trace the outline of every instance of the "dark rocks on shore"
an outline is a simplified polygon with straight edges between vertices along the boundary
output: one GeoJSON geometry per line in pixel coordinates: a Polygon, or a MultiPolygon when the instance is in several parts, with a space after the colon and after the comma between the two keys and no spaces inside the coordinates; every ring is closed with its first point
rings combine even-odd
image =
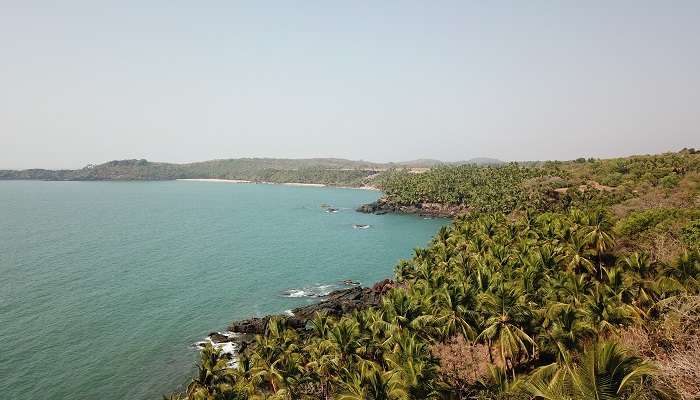
{"type": "Polygon", "coordinates": [[[217,332],[213,332],[209,334],[209,338],[212,342],[216,344],[221,343],[230,342],[232,338],[228,335],[217,332]]]}
{"type": "Polygon", "coordinates": [[[378,282],[373,285],[372,290],[380,295],[380,296],[383,295],[391,289],[397,286],[395,282],[390,279],[386,279],[378,282]]]}
{"type": "MultiPolygon", "coordinates": [[[[385,292],[386,285],[393,284],[393,280],[382,281],[382,285],[371,288],[355,287],[333,291],[320,302],[296,308],[292,310],[293,316],[279,315],[286,318],[288,324],[294,328],[301,329],[305,327],[306,321],[314,317],[315,313],[322,312],[335,317],[350,313],[355,310],[379,305],[381,295],[385,292]]],[[[233,322],[229,328],[230,331],[239,333],[264,334],[271,316],[266,316],[261,318],[256,317],[248,319],[233,322]]]]}
{"type": "Polygon", "coordinates": [[[372,203],[362,205],[356,209],[358,212],[371,213],[379,215],[389,213],[415,214],[426,217],[455,217],[469,211],[468,207],[461,205],[455,205],[436,203],[420,203],[413,205],[402,205],[393,203],[385,198],[382,198],[372,203]]]}
{"type": "Polygon", "coordinates": [[[364,213],[376,213],[380,211],[384,211],[385,204],[381,203],[378,199],[377,201],[359,206],[356,210],[356,211],[364,213]]]}
{"type": "Polygon", "coordinates": [[[256,317],[244,320],[235,321],[230,325],[229,330],[233,332],[248,334],[263,334],[265,330],[270,317],[266,315],[265,317],[259,318],[256,317]]]}
{"type": "MultiPolygon", "coordinates": [[[[292,315],[279,315],[278,317],[285,318],[288,326],[301,331],[306,329],[307,321],[313,318],[318,313],[325,313],[330,316],[339,317],[357,310],[372,307],[376,307],[380,304],[381,296],[396,285],[392,280],[386,279],[377,283],[370,288],[358,286],[346,289],[337,290],[332,292],[320,302],[292,309],[292,315]]],[[[232,337],[214,333],[210,335],[213,342],[237,342],[242,352],[254,342],[254,335],[265,334],[270,320],[274,316],[266,316],[261,318],[256,317],[243,320],[235,321],[229,326],[228,331],[240,334],[232,337]]]]}

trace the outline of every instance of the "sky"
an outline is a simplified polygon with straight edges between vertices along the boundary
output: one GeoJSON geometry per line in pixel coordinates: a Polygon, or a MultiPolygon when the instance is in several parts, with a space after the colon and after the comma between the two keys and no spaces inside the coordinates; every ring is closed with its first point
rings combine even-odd
{"type": "Polygon", "coordinates": [[[0,0],[0,168],[77,168],[114,159],[145,158],[154,161],[182,162],[241,157],[337,157],[385,162],[429,158],[453,161],[489,156],[505,160],[573,159],[581,156],[602,158],[700,147],[700,1],[517,1],[511,2],[457,1],[203,1],[62,1],[0,0]]]}

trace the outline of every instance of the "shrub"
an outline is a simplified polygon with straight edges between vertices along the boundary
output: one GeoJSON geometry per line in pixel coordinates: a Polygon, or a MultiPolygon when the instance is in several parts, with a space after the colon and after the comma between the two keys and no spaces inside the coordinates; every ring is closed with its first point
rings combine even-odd
{"type": "Polygon", "coordinates": [[[651,209],[632,213],[627,217],[619,221],[615,229],[618,234],[628,236],[638,234],[656,226],[663,221],[677,215],[678,210],[672,209],[651,209]]]}
{"type": "Polygon", "coordinates": [[[692,246],[696,246],[700,245],[700,219],[696,219],[689,222],[682,230],[682,240],[687,244],[692,246]]]}
{"type": "Polygon", "coordinates": [[[692,296],[678,299],[664,306],[665,312],[661,320],[645,327],[640,326],[627,328],[621,332],[620,341],[629,348],[636,349],[637,353],[653,361],[658,369],[658,375],[668,388],[674,389],[679,397],[684,400],[697,399],[700,395],[700,339],[700,297],[692,296]]]}
{"type": "Polygon", "coordinates": [[[659,180],[659,185],[665,188],[670,189],[675,187],[679,184],[680,180],[679,176],[675,173],[672,173],[665,176],[659,180]]]}

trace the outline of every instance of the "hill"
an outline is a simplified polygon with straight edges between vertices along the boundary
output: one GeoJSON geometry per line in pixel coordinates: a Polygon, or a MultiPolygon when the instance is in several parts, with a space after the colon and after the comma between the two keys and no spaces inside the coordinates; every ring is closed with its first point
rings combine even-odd
{"type": "Polygon", "coordinates": [[[66,170],[29,169],[25,170],[0,170],[0,179],[51,180],[143,180],[203,179],[228,179],[278,183],[285,182],[314,183],[333,185],[359,186],[378,173],[391,169],[426,168],[443,163],[436,160],[420,160],[402,163],[378,163],[331,158],[291,159],[263,158],[240,158],[238,159],[222,159],[181,164],[174,163],[152,162],[144,159],[116,160],[96,165],[88,165],[82,169],[66,170]]]}

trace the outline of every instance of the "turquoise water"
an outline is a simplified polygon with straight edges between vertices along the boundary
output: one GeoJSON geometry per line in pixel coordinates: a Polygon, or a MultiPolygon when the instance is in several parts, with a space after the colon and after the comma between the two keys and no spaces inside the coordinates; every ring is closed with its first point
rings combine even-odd
{"type": "Polygon", "coordinates": [[[199,182],[54,182],[0,181],[0,393],[6,399],[159,399],[161,394],[183,387],[193,371],[196,353],[191,345],[215,330],[223,330],[231,320],[283,311],[314,300],[285,297],[283,291],[336,283],[342,279],[355,279],[366,285],[390,275],[397,260],[410,256],[413,247],[424,245],[445,221],[395,215],[367,215],[352,211],[357,205],[375,200],[379,193],[361,190],[199,182]],[[341,208],[337,214],[326,213],[319,207],[322,202],[341,208]],[[372,225],[368,230],[352,229],[355,223],[372,225]]]}

